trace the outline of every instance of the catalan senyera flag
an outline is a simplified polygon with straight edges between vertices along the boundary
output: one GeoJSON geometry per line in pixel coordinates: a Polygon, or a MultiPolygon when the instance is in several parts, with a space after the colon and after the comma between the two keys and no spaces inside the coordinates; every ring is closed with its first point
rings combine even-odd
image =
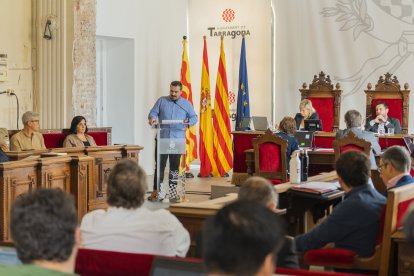
{"type": "Polygon", "coordinates": [[[231,136],[230,121],[227,78],[226,73],[226,62],[224,50],[224,42],[222,36],[221,41],[220,54],[215,91],[215,96],[213,120],[214,134],[213,142],[214,148],[214,157],[217,167],[217,172],[213,171],[213,176],[222,176],[233,168],[233,156],[231,136]]]}
{"type": "Polygon", "coordinates": [[[208,60],[207,49],[206,37],[204,37],[203,59],[202,64],[201,85],[200,108],[200,122],[199,133],[200,141],[199,148],[200,170],[200,177],[208,177],[213,171],[213,170],[217,172],[217,166],[216,168],[213,152],[213,134],[212,111],[211,102],[210,81],[208,60]]]}
{"type": "MultiPolygon", "coordinates": [[[[187,43],[185,35],[183,41],[183,51],[182,58],[181,73],[180,80],[182,84],[182,92],[181,96],[189,101],[193,106],[190,72],[190,68],[188,59],[187,48],[187,43]]],[[[186,172],[189,172],[190,164],[193,160],[197,159],[197,146],[196,125],[189,127],[186,131],[186,158],[185,162],[186,166],[186,172]]]]}
{"type": "Polygon", "coordinates": [[[243,126],[242,122],[244,117],[250,117],[249,91],[248,84],[247,64],[246,59],[245,41],[245,37],[243,35],[242,41],[241,52],[240,56],[239,77],[238,97],[237,100],[236,124],[236,130],[245,130],[249,127],[243,126]]]}

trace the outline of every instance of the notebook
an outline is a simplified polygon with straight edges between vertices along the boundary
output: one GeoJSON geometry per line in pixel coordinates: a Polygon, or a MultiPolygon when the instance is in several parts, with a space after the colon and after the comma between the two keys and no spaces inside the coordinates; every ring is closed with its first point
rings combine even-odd
{"type": "Polygon", "coordinates": [[[313,140],[314,132],[310,131],[297,131],[294,135],[294,136],[297,140],[300,148],[309,148],[313,146],[313,140]]]}
{"type": "Polygon", "coordinates": [[[341,188],[339,182],[307,182],[309,183],[300,184],[293,187],[291,187],[291,189],[303,192],[318,194],[321,194],[335,191],[341,188]]]}
{"type": "Polygon", "coordinates": [[[405,137],[403,138],[406,145],[407,149],[411,155],[412,152],[414,152],[414,146],[413,141],[411,137],[405,137]]]}
{"type": "Polygon", "coordinates": [[[253,126],[255,130],[263,131],[268,129],[268,124],[267,117],[256,116],[252,116],[253,126]]]}
{"type": "Polygon", "coordinates": [[[150,275],[153,276],[157,275],[158,276],[164,276],[162,275],[169,276],[197,276],[206,275],[201,260],[189,260],[176,258],[160,257],[156,257],[152,264],[150,275]]]}

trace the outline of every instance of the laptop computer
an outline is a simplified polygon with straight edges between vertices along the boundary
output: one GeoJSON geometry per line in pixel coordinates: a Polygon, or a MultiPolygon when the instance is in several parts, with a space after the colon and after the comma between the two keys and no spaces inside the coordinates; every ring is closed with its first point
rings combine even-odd
{"type": "Polygon", "coordinates": [[[241,123],[241,129],[244,130],[250,130],[250,124],[251,118],[249,117],[243,117],[241,123]]]}
{"type": "Polygon", "coordinates": [[[411,137],[405,137],[403,138],[406,145],[407,149],[411,155],[414,151],[414,145],[413,141],[411,137]]]}
{"type": "Polygon", "coordinates": [[[322,131],[322,124],[321,120],[317,119],[306,119],[308,120],[304,120],[304,129],[307,131],[322,131]]]}
{"type": "Polygon", "coordinates": [[[267,117],[256,116],[252,116],[253,126],[255,131],[256,130],[263,131],[268,129],[268,124],[267,117]]]}
{"type": "Polygon", "coordinates": [[[192,260],[175,258],[167,257],[156,257],[152,264],[150,275],[153,276],[195,276],[208,275],[204,271],[203,264],[201,260],[192,260]]]}
{"type": "Polygon", "coordinates": [[[296,132],[294,135],[294,136],[297,140],[300,148],[309,148],[313,146],[313,140],[314,132],[312,131],[296,131],[296,132]]]}

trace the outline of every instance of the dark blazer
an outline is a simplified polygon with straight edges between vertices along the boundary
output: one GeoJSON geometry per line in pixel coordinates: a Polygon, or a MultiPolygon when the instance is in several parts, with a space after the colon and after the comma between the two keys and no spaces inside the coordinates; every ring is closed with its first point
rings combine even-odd
{"type": "MultiPolygon", "coordinates": [[[[386,133],[388,132],[388,128],[394,128],[394,132],[395,134],[399,134],[402,132],[400,122],[398,119],[389,117],[387,119],[387,123],[384,128],[386,133]]],[[[368,121],[365,126],[365,130],[368,131],[377,133],[378,131],[378,123],[374,123],[372,126],[371,123],[372,119],[371,121],[368,121]]]]}
{"type": "Polygon", "coordinates": [[[283,245],[282,246],[277,255],[277,267],[289,268],[293,269],[297,269],[299,268],[299,264],[298,257],[296,253],[294,238],[289,236],[285,236],[283,245]]]}
{"type": "Polygon", "coordinates": [[[382,195],[370,184],[366,184],[358,187],[353,187],[350,191],[346,193],[344,200],[335,207],[332,212],[325,220],[310,231],[295,238],[296,247],[297,251],[301,252],[313,249],[322,248],[327,244],[333,242],[337,248],[342,248],[351,250],[364,257],[371,256],[374,251],[379,228],[380,219],[383,208],[386,202],[386,198],[382,195]]]}
{"type": "MultiPolygon", "coordinates": [[[[300,125],[302,121],[303,117],[301,114],[302,113],[297,113],[294,118],[296,122],[296,129],[300,130],[300,125]]],[[[313,113],[312,113],[310,117],[307,119],[312,119],[316,120],[320,119],[319,114],[315,112],[313,113]]]]}
{"type": "Polygon", "coordinates": [[[287,134],[283,132],[278,132],[280,133],[276,133],[276,135],[288,141],[286,156],[287,164],[288,171],[289,169],[289,164],[291,156],[291,155],[295,150],[299,150],[299,147],[298,142],[296,138],[287,134]]]}
{"type": "Polygon", "coordinates": [[[382,194],[387,197],[388,191],[389,190],[400,187],[405,186],[405,185],[414,183],[414,178],[410,175],[404,175],[403,177],[399,179],[399,180],[396,184],[396,185],[390,188],[386,191],[382,194]]]}

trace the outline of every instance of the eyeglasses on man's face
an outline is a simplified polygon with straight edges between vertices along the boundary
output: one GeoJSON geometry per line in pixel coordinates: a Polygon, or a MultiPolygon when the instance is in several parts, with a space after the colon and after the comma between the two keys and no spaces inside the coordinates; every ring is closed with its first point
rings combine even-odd
{"type": "Polygon", "coordinates": [[[379,165],[378,166],[378,172],[379,170],[380,174],[383,169],[388,163],[384,163],[379,165]]]}

